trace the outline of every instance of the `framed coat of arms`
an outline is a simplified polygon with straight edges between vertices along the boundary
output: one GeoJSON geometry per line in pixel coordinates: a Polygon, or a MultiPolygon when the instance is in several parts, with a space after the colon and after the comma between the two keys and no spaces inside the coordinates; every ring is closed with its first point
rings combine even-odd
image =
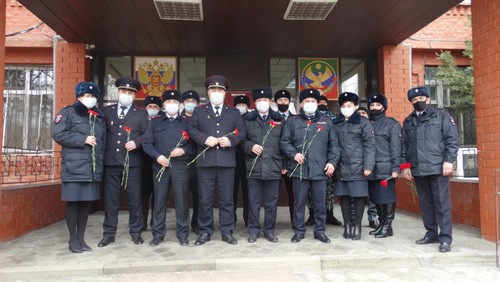
{"type": "Polygon", "coordinates": [[[299,91],[310,88],[316,89],[330,100],[334,100],[338,99],[339,93],[339,73],[338,58],[298,58],[299,91]]]}
{"type": "Polygon", "coordinates": [[[177,57],[170,57],[164,56],[160,57],[140,56],[136,56],[134,59],[134,77],[142,84],[142,89],[136,94],[136,98],[143,99],[147,96],[156,96],[161,97],[163,91],[168,90],[177,89],[177,57]]]}

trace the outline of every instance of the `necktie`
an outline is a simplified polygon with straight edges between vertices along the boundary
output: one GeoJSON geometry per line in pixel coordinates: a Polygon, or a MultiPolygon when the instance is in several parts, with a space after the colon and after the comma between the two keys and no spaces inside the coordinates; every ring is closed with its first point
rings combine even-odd
{"type": "Polygon", "coordinates": [[[174,121],[174,119],[175,118],[171,117],[169,118],[170,122],[174,121]]]}
{"type": "Polygon", "coordinates": [[[124,106],[119,107],[121,108],[121,113],[120,111],[119,119],[123,119],[125,116],[125,109],[128,109],[126,108],[128,107],[124,106]]]}
{"type": "Polygon", "coordinates": [[[310,120],[315,116],[311,115],[309,115],[307,116],[309,120],[310,120]]]}
{"type": "Polygon", "coordinates": [[[267,120],[267,115],[263,115],[262,118],[263,120],[267,120]]]}
{"type": "Polygon", "coordinates": [[[285,121],[286,119],[286,114],[282,114],[282,117],[285,121]]]}
{"type": "Polygon", "coordinates": [[[215,114],[216,115],[214,116],[219,117],[219,111],[220,107],[219,106],[215,106],[215,111],[216,109],[215,114]]]}

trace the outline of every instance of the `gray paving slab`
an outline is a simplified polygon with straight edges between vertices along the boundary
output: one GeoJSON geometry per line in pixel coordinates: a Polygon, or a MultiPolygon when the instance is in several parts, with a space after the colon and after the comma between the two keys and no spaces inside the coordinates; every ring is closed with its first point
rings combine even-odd
{"type": "MultiPolygon", "coordinates": [[[[405,277],[413,273],[420,275],[419,269],[437,270],[445,268],[488,268],[492,277],[498,274],[495,265],[495,244],[480,238],[479,230],[454,225],[454,240],[451,253],[438,253],[438,244],[418,246],[413,242],[423,236],[424,230],[420,217],[398,212],[394,224],[395,236],[379,240],[367,234],[371,229],[364,225],[362,238],[359,242],[342,238],[343,227],[329,226],[326,233],[332,240],[332,244],[325,244],[313,239],[311,229],[306,234],[306,238],[298,243],[290,243],[293,232],[289,220],[287,208],[279,207],[276,234],[280,241],[274,244],[260,237],[254,245],[246,242],[247,233],[242,222],[238,222],[234,233],[239,245],[230,245],[220,240],[220,233],[216,231],[211,241],[202,246],[194,246],[196,235],[191,233],[189,246],[181,247],[175,238],[175,214],[171,209],[167,215],[167,234],[165,242],[156,247],[148,246],[152,236],[149,230],[143,233],[145,245],[134,245],[128,234],[128,216],[126,212],[120,212],[116,242],[104,248],[96,247],[102,235],[103,212],[90,215],[87,230],[87,241],[94,251],[74,255],[68,249],[66,224],[62,221],[0,245],[0,280],[11,281],[68,279],[79,280],[114,279],[128,281],[138,274],[143,274],[144,278],[160,276],[175,279],[178,272],[188,277],[206,274],[204,281],[210,281],[212,274],[219,278],[232,277],[233,273],[248,273],[248,281],[257,274],[265,278],[271,275],[277,282],[284,278],[300,281],[359,280],[356,275],[376,281],[385,277],[405,277]]],[[[238,209],[238,218],[242,218],[242,211],[238,209]]],[[[340,218],[340,210],[335,210],[336,215],[340,218]]]]}

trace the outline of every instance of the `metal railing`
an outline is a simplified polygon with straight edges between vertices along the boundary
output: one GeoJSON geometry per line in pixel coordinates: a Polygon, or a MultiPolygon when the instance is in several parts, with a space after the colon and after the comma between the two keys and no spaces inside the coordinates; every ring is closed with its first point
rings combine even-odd
{"type": "Polygon", "coordinates": [[[2,154],[2,175],[1,184],[30,184],[47,181],[60,180],[61,162],[60,152],[48,151],[39,152],[25,151],[19,151],[12,153],[4,152],[2,154]]]}

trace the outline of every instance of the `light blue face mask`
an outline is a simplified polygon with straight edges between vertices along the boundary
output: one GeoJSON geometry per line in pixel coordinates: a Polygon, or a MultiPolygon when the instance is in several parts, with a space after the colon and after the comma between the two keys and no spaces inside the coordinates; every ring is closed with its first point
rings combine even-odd
{"type": "Polygon", "coordinates": [[[196,103],[185,103],[184,105],[184,109],[188,112],[192,113],[193,112],[195,107],[196,107],[196,103]]]}

